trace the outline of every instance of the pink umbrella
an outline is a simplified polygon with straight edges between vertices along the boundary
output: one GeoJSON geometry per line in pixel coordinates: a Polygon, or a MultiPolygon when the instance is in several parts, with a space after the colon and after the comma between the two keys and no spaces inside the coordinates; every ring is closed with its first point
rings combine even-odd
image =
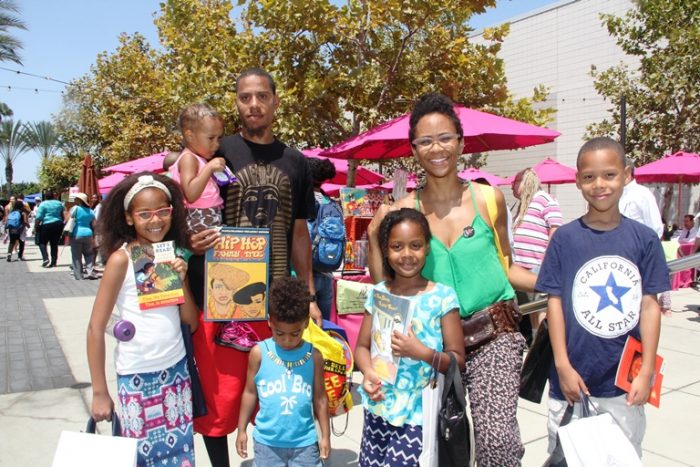
{"type": "Polygon", "coordinates": [[[638,182],[655,183],[678,183],[678,222],[680,222],[680,215],[682,187],[682,183],[695,183],[700,182],[700,155],[694,153],[678,152],[674,154],[666,155],[660,159],[635,169],[635,178],[638,182]]]}
{"type": "Polygon", "coordinates": [[[487,180],[491,186],[495,186],[505,184],[506,179],[500,177],[485,171],[480,170],[472,167],[466,169],[459,172],[458,176],[464,180],[474,180],[479,178],[483,178],[487,180]]]}
{"type": "MultiPolygon", "coordinates": [[[[317,155],[324,150],[318,148],[301,150],[305,156],[321,159],[328,159],[334,164],[336,171],[336,176],[327,183],[345,186],[347,184],[348,160],[330,159],[317,155]]],[[[359,186],[376,184],[384,179],[383,175],[360,166],[356,171],[356,184],[359,186]]],[[[328,192],[324,187],[324,191],[328,192]]]]}
{"type": "MultiPolygon", "coordinates": [[[[473,110],[457,104],[455,110],[462,123],[465,141],[464,153],[483,152],[493,150],[514,149],[551,142],[561,134],[559,132],[484,112],[473,110]]],[[[408,140],[409,113],[362,133],[320,153],[321,156],[340,159],[381,159],[411,156],[411,146],[408,140]]]]}
{"type": "Polygon", "coordinates": [[[106,172],[120,172],[130,174],[145,171],[149,171],[157,173],[163,172],[163,160],[169,152],[165,152],[157,153],[141,158],[114,165],[103,169],[106,172]]]}
{"type": "Polygon", "coordinates": [[[112,188],[127,176],[127,174],[120,172],[116,172],[98,180],[99,191],[101,195],[102,194],[108,193],[112,188]]]}
{"type": "MultiPolygon", "coordinates": [[[[532,167],[539,179],[541,183],[549,185],[554,184],[559,184],[574,183],[576,180],[576,169],[570,167],[560,163],[550,158],[547,158],[532,167]]],[[[506,178],[505,184],[512,184],[515,177],[515,175],[506,178]]]]}
{"type": "Polygon", "coordinates": [[[660,159],[635,169],[635,179],[639,182],[644,182],[651,183],[655,182],[680,183],[695,183],[700,182],[700,155],[692,153],[678,152],[674,154],[666,155],[660,159]]]}

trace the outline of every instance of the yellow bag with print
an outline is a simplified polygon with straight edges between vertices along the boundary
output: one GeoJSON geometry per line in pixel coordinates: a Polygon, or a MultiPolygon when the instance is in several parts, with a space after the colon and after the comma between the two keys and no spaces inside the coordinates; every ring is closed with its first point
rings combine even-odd
{"type": "MultiPolygon", "coordinates": [[[[352,371],[354,363],[349,344],[336,332],[332,331],[326,332],[318,326],[311,320],[303,335],[303,339],[309,342],[322,354],[324,362],[324,385],[329,399],[329,415],[333,417],[347,413],[353,406],[351,391],[352,377],[352,371]]],[[[334,429],[334,434],[338,435],[334,429]]]]}

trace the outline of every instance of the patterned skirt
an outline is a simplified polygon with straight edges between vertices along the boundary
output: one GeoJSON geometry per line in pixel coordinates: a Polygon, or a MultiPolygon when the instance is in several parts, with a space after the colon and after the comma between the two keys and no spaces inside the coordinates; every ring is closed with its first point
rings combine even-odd
{"type": "Polygon", "coordinates": [[[122,436],[138,439],[138,467],[166,466],[191,467],[195,465],[192,414],[192,399],[190,378],[186,365],[186,357],[171,367],[160,371],[117,376],[118,394],[121,410],[122,436]]]}
{"type": "Polygon", "coordinates": [[[359,467],[404,467],[419,466],[418,460],[422,451],[422,427],[418,425],[405,425],[398,427],[391,425],[383,418],[364,410],[364,425],[360,450],[359,467]]]}

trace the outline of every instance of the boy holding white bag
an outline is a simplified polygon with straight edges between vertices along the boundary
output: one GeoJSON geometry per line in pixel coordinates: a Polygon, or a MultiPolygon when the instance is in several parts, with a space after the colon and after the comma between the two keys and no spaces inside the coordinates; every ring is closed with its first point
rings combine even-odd
{"type": "MultiPolygon", "coordinates": [[[[549,453],[555,449],[557,431],[567,406],[579,401],[581,392],[588,396],[598,413],[609,413],[625,434],[641,458],[641,445],[646,425],[643,407],[650,394],[660,330],[660,309],[655,295],[670,289],[669,273],[659,239],[649,227],[622,216],[619,211],[618,201],[630,176],[629,168],[625,167],[624,150],[620,144],[609,138],[594,138],[583,145],[578,154],[576,183],[590,207],[584,216],[558,229],[550,243],[537,281],[536,290],[549,293],[547,317],[555,364],[550,372],[549,429],[549,453]],[[626,340],[629,335],[641,340],[643,346],[642,367],[638,376],[633,380],[628,394],[615,386],[615,375],[626,340]]],[[[575,409],[572,421],[581,413],[575,409]]]]}

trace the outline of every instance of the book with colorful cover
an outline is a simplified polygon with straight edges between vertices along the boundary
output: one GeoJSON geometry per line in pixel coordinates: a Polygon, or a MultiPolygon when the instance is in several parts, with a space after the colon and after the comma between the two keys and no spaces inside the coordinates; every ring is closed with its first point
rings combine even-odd
{"type": "Polygon", "coordinates": [[[219,242],[205,253],[205,290],[204,319],[208,321],[259,321],[268,319],[267,306],[269,251],[270,247],[269,228],[251,228],[221,227],[219,242]]]}
{"type": "Polygon", "coordinates": [[[154,243],[150,245],[136,245],[131,248],[130,253],[133,265],[139,306],[142,311],[165,306],[178,305],[184,303],[184,293],[182,283],[178,273],[174,270],[169,262],[175,258],[175,247],[172,241],[154,243]]]}
{"type": "MultiPolygon", "coordinates": [[[[642,343],[632,336],[628,336],[618,367],[615,380],[615,385],[624,391],[629,392],[631,388],[631,383],[638,374],[641,368],[642,360],[642,343]]],[[[660,404],[661,387],[664,373],[664,368],[663,357],[657,354],[655,365],[655,372],[652,378],[652,387],[648,402],[652,405],[658,408],[660,404]]]]}
{"type": "Polygon", "coordinates": [[[407,334],[410,328],[413,311],[411,299],[376,290],[373,290],[373,303],[371,333],[371,347],[370,345],[372,367],[380,379],[390,384],[394,384],[401,358],[393,354],[391,347],[391,336],[395,330],[403,334],[407,334]]]}

